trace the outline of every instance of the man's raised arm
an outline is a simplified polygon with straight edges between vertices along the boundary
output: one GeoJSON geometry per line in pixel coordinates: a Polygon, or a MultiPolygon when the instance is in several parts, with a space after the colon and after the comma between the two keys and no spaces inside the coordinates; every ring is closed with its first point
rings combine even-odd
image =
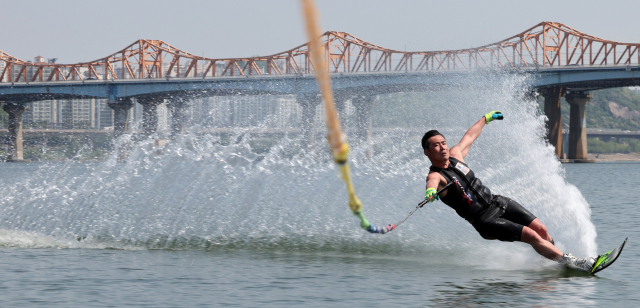
{"type": "Polygon", "coordinates": [[[478,138],[481,133],[484,126],[490,122],[495,119],[502,120],[504,115],[499,111],[493,111],[486,114],[467,131],[461,140],[458,144],[451,148],[450,155],[458,159],[466,157],[470,147],[474,141],[478,138]]]}

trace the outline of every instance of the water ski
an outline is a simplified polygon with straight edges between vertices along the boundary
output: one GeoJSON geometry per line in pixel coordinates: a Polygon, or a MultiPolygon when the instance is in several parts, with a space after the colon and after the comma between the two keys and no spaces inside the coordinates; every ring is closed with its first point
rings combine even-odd
{"type": "Polygon", "coordinates": [[[624,242],[618,247],[612,250],[601,255],[597,257],[591,272],[593,274],[594,274],[605,269],[616,261],[626,243],[628,238],[625,238],[624,242]]]}

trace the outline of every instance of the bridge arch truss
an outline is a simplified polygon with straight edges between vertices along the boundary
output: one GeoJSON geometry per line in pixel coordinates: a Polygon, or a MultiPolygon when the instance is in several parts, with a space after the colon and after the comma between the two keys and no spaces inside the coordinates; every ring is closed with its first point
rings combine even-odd
{"type": "MultiPolygon", "coordinates": [[[[321,35],[330,73],[411,72],[462,70],[485,68],[548,68],[566,66],[632,65],[640,63],[640,43],[622,43],[603,39],[583,33],[557,22],[542,22],[524,31],[498,42],[474,48],[455,50],[414,52],[398,51],[369,43],[345,32],[329,31],[321,35]]],[[[314,74],[315,68],[309,54],[308,43],[289,50],[268,56],[216,59],[199,56],[183,51],[163,41],[140,39],[119,51],[94,61],[73,64],[33,63],[22,60],[0,51],[0,83],[61,81],[80,80],[110,80],[160,78],[196,78],[241,76],[314,74]]]]}

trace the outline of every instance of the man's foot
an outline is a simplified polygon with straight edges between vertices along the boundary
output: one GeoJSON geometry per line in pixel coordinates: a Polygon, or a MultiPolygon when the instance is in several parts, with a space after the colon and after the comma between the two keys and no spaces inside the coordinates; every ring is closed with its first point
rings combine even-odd
{"type": "Polygon", "coordinates": [[[570,254],[564,254],[560,260],[559,259],[559,263],[563,264],[568,267],[580,269],[589,272],[591,272],[594,264],[595,264],[596,259],[592,257],[590,257],[583,259],[578,259],[570,254]]]}

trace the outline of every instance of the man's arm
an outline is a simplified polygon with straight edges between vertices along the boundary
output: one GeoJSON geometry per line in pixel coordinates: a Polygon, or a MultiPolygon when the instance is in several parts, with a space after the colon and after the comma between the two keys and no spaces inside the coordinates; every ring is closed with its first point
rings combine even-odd
{"type": "MultiPolygon", "coordinates": [[[[446,183],[443,176],[436,172],[430,172],[427,178],[426,192],[425,196],[425,200],[430,200],[427,202],[434,202],[438,197],[436,192],[446,185],[446,183]]],[[[447,195],[445,191],[442,195],[443,197],[447,195]]]]}
{"type": "Polygon", "coordinates": [[[443,180],[441,175],[440,175],[436,172],[430,172],[427,178],[427,189],[429,188],[433,188],[437,190],[441,189],[447,183],[443,183],[443,180]]]}
{"type": "Polygon", "coordinates": [[[450,156],[451,156],[462,161],[467,154],[472,143],[478,138],[481,133],[484,126],[494,119],[502,120],[503,118],[501,111],[493,111],[486,114],[467,131],[459,143],[450,149],[450,156]]]}

